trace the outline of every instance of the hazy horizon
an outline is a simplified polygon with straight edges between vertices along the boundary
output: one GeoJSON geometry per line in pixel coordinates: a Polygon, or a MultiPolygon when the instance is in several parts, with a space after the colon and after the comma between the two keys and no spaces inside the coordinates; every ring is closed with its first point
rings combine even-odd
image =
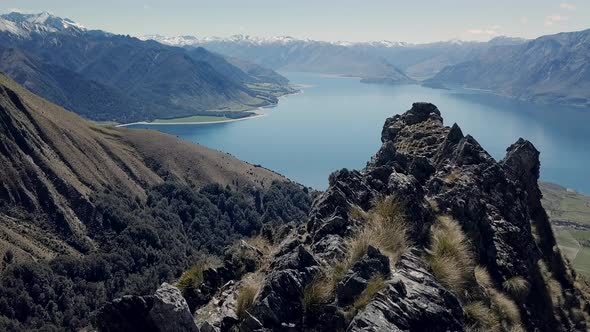
{"type": "Polygon", "coordinates": [[[157,34],[167,36],[194,35],[201,37],[225,37],[238,34],[260,37],[291,36],[295,38],[329,41],[347,41],[351,42],[385,40],[413,43],[425,43],[457,39],[469,41],[486,41],[499,36],[519,37],[529,39],[558,32],[583,30],[589,28],[584,18],[590,17],[590,3],[581,1],[523,0],[516,4],[507,0],[493,1],[446,0],[408,2],[376,0],[360,4],[354,0],[314,2],[305,0],[295,2],[260,0],[241,2],[235,0],[203,1],[172,0],[168,1],[127,1],[123,3],[110,0],[94,3],[81,4],[70,0],[57,0],[50,3],[38,0],[4,1],[0,9],[4,12],[17,11],[27,13],[50,12],[58,16],[71,19],[91,29],[99,29],[119,34],[138,36],[157,34]]]}

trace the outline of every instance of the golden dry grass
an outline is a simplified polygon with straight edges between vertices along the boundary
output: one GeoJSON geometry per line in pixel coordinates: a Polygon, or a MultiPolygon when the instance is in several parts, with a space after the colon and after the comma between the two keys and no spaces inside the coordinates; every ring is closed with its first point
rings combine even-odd
{"type": "Polygon", "coordinates": [[[244,319],[248,310],[250,309],[257,295],[260,288],[260,283],[252,280],[244,283],[240,289],[237,296],[236,305],[236,314],[239,319],[244,319]]]}
{"type": "Polygon", "coordinates": [[[207,256],[202,258],[194,265],[189,269],[183,272],[181,276],[176,283],[176,287],[184,293],[187,289],[192,288],[198,288],[203,281],[203,271],[208,268],[215,267],[222,265],[218,257],[212,256],[207,256]]]}
{"type": "MultiPolygon", "coordinates": [[[[332,298],[337,285],[344,277],[349,269],[366,254],[369,246],[377,248],[389,258],[392,268],[399,258],[409,247],[408,231],[405,222],[405,215],[401,206],[392,196],[377,201],[374,209],[367,213],[358,207],[353,207],[350,212],[351,216],[357,220],[364,222],[361,229],[347,241],[347,255],[343,260],[333,263],[325,272],[306,287],[302,299],[304,307],[308,310],[315,305],[332,298]]],[[[384,284],[383,275],[370,281],[366,294],[361,294],[362,299],[359,305],[368,298],[378,285],[384,284]]]]}
{"type": "Polygon", "coordinates": [[[349,216],[353,219],[361,221],[367,220],[368,214],[359,207],[355,205],[350,209],[349,216]]]}
{"type": "Polygon", "coordinates": [[[485,289],[489,289],[494,287],[494,284],[492,279],[488,271],[485,267],[479,265],[474,268],[474,274],[477,284],[481,287],[485,289]]]}
{"type": "Polygon", "coordinates": [[[245,239],[244,240],[246,243],[256,248],[262,252],[264,256],[266,256],[270,255],[275,248],[273,246],[268,240],[268,239],[261,235],[256,235],[256,236],[245,239]]]}
{"type": "MultiPolygon", "coordinates": [[[[496,289],[492,277],[484,266],[475,266],[475,259],[471,250],[471,246],[469,242],[458,223],[449,217],[440,217],[431,230],[431,243],[427,256],[433,275],[441,284],[455,294],[464,302],[464,311],[470,325],[468,330],[481,332],[486,331],[518,331],[522,329],[519,307],[515,304],[513,300],[496,289]],[[482,289],[483,293],[478,293],[476,289],[482,289]]],[[[516,293],[521,294],[526,291],[522,288],[526,286],[519,277],[510,280],[507,286],[516,293]]]]}
{"type": "Polygon", "coordinates": [[[386,287],[385,279],[380,275],[376,275],[369,281],[365,289],[353,303],[351,310],[355,313],[365,308],[376,295],[382,290],[386,287]]]}
{"type": "Polygon", "coordinates": [[[458,223],[449,217],[444,216],[439,218],[436,224],[432,227],[431,242],[427,258],[433,273],[437,280],[445,287],[461,297],[465,294],[469,285],[473,280],[474,267],[474,258],[470,248],[470,245],[458,223]]]}
{"type": "Polygon", "coordinates": [[[502,284],[504,291],[508,294],[514,299],[518,301],[522,301],[528,296],[530,289],[530,285],[527,280],[520,276],[516,276],[507,280],[502,284]]]}
{"type": "Polygon", "coordinates": [[[490,294],[490,298],[492,302],[492,307],[498,314],[506,325],[510,327],[515,326],[520,326],[521,322],[520,311],[517,305],[508,297],[502,293],[495,290],[492,290],[490,294]]]}
{"type": "Polygon", "coordinates": [[[393,266],[410,245],[408,237],[407,226],[405,222],[406,217],[401,206],[394,197],[388,197],[377,201],[374,208],[368,213],[364,212],[358,207],[353,207],[350,212],[352,216],[358,220],[364,220],[364,226],[353,237],[349,239],[347,244],[348,250],[348,256],[342,264],[335,268],[346,270],[351,267],[366,254],[369,245],[379,249],[390,258],[390,262],[393,266]]]}
{"type": "Polygon", "coordinates": [[[483,302],[479,301],[475,301],[467,304],[464,307],[464,312],[466,317],[470,323],[469,330],[472,331],[482,331],[480,332],[488,331],[490,332],[501,331],[501,324],[500,319],[496,313],[483,302]]]}
{"type": "Polygon", "coordinates": [[[303,292],[303,296],[302,301],[305,312],[311,312],[316,305],[325,304],[333,297],[335,284],[333,280],[328,276],[323,275],[315,278],[310,284],[306,286],[303,292]]]}
{"type": "Polygon", "coordinates": [[[550,296],[554,306],[559,307],[563,306],[565,301],[563,294],[563,290],[560,283],[553,277],[553,275],[543,260],[538,260],[538,266],[540,271],[546,284],[547,290],[550,296]]]}

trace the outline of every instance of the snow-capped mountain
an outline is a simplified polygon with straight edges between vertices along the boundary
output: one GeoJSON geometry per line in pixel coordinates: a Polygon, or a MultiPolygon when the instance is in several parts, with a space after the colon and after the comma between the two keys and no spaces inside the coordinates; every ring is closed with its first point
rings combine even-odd
{"type": "Polygon", "coordinates": [[[276,70],[291,71],[308,71],[368,78],[397,76],[396,81],[406,82],[407,78],[400,74],[398,69],[415,79],[425,79],[433,76],[448,65],[458,64],[492,47],[506,45],[517,45],[527,41],[519,38],[497,37],[488,42],[470,41],[457,39],[423,44],[416,44],[398,41],[385,40],[361,42],[339,41],[333,42],[294,38],[290,36],[258,37],[243,35],[235,35],[227,37],[209,37],[187,36],[174,37],[156,36],[145,36],[141,39],[152,39],[164,44],[189,48],[200,46],[215,52],[247,60],[276,70]]]}
{"type": "MultiPolygon", "coordinates": [[[[250,63],[225,58],[201,48],[185,49],[169,46],[154,42],[146,42],[127,35],[118,35],[98,30],[88,30],[74,21],[43,12],[39,14],[10,13],[0,16],[0,71],[35,93],[72,111],[92,119],[125,122],[131,122],[148,119],[210,114],[209,110],[223,109],[238,106],[242,109],[276,104],[279,95],[292,92],[287,79],[272,71],[250,63]]],[[[249,113],[239,112],[228,115],[235,117],[245,116],[249,113]]]]}
{"type": "Polygon", "coordinates": [[[85,27],[69,19],[55,16],[47,12],[43,12],[38,14],[28,14],[13,12],[8,14],[0,15],[0,31],[7,32],[21,38],[29,38],[33,33],[42,34],[66,31],[76,33],[86,31],[85,27]]]}
{"type": "Polygon", "coordinates": [[[384,40],[380,41],[362,42],[339,41],[333,42],[308,39],[301,39],[290,36],[261,37],[238,34],[227,37],[204,37],[200,38],[196,36],[187,35],[181,36],[165,36],[164,35],[150,35],[140,36],[139,39],[146,40],[153,40],[164,44],[183,47],[190,46],[202,46],[209,43],[230,43],[259,45],[286,45],[300,43],[314,43],[348,47],[358,45],[368,45],[376,47],[403,47],[412,45],[405,42],[391,41],[384,40]]]}
{"type": "Polygon", "coordinates": [[[177,46],[182,47],[195,45],[199,43],[199,39],[195,36],[186,35],[184,36],[166,36],[156,34],[152,35],[147,35],[138,37],[139,39],[144,40],[151,40],[156,41],[162,44],[173,46],[177,46]]]}

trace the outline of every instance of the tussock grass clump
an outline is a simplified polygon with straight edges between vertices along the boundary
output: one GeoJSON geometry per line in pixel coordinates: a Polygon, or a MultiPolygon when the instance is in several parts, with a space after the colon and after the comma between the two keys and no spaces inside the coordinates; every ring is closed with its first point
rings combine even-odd
{"type": "Polygon", "coordinates": [[[539,260],[537,264],[544,280],[549,294],[551,298],[552,302],[555,307],[562,307],[565,303],[565,299],[563,295],[563,290],[560,283],[556,280],[551,272],[543,260],[539,260]]]}
{"type": "Polygon", "coordinates": [[[366,220],[368,217],[368,213],[367,213],[359,207],[355,205],[350,210],[349,214],[350,218],[357,220],[362,221],[366,220]]]}
{"type": "Polygon", "coordinates": [[[370,302],[376,295],[376,294],[382,290],[386,287],[385,279],[380,275],[376,275],[369,281],[367,286],[365,289],[353,303],[352,308],[352,312],[356,313],[366,307],[370,302]]]}
{"type": "MultiPolygon", "coordinates": [[[[362,227],[356,234],[347,241],[347,255],[342,261],[334,263],[325,273],[315,279],[305,288],[302,299],[305,310],[311,310],[314,305],[325,303],[333,298],[336,287],[344,278],[346,274],[367,252],[369,245],[377,248],[387,255],[393,268],[399,258],[409,247],[408,233],[405,221],[406,216],[399,202],[393,196],[377,201],[374,208],[368,213],[356,206],[350,209],[350,217],[363,222],[362,227]]],[[[353,306],[363,307],[376,293],[384,287],[385,283],[383,276],[377,276],[371,279],[366,289],[359,297],[353,306]]]]}
{"type": "Polygon", "coordinates": [[[494,284],[492,279],[488,271],[485,267],[479,265],[474,268],[474,274],[477,284],[481,287],[485,289],[490,289],[494,287],[494,284]]]}
{"type": "Polygon", "coordinates": [[[198,260],[198,262],[189,269],[183,273],[176,283],[176,287],[183,293],[188,289],[194,288],[198,288],[202,284],[203,280],[203,271],[209,268],[213,267],[217,267],[221,265],[219,258],[212,256],[208,256],[198,260]]]}
{"type": "Polygon", "coordinates": [[[492,303],[492,307],[498,314],[506,325],[510,327],[515,326],[520,326],[521,322],[520,311],[517,305],[508,297],[502,293],[492,289],[490,296],[492,303]]]}
{"type": "Polygon", "coordinates": [[[203,281],[203,274],[204,266],[199,264],[193,266],[188,270],[182,273],[181,277],[179,279],[175,285],[182,291],[192,287],[195,288],[199,286],[203,281]]]}
{"type": "Polygon", "coordinates": [[[262,252],[264,256],[267,256],[271,254],[274,249],[274,247],[265,236],[257,235],[255,236],[250,238],[244,239],[245,242],[250,245],[256,248],[262,252]]]}
{"type": "Polygon", "coordinates": [[[459,296],[463,296],[473,279],[474,267],[474,259],[471,251],[469,242],[457,222],[449,217],[440,217],[437,223],[432,227],[431,240],[431,245],[429,249],[427,258],[433,273],[437,280],[447,288],[459,296]]]}
{"type": "Polygon", "coordinates": [[[514,299],[518,301],[522,301],[525,300],[529,293],[530,289],[530,285],[527,280],[520,276],[516,276],[507,280],[502,284],[504,291],[508,294],[514,299]]]}
{"type": "MultiPolygon", "coordinates": [[[[457,295],[459,299],[465,302],[463,306],[466,317],[470,323],[469,331],[518,331],[522,330],[520,313],[519,308],[512,299],[496,289],[492,277],[484,266],[475,266],[475,259],[469,242],[458,223],[449,217],[439,217],[437,223],[431,228],[431,244],[427,252],[427,258],[434,276],[442,285],[457,295]]],[[[508,287],[517,294],[528,292],[528,284],[520,277],[516,277],[509,280],[508,287]]]]}
{"type": "Polygon", "coordinates": [[[249,281],[244,283],[240,289],[237,296],[236,305],[236,314],[239,319],[244,319],[248,310],[249,310],[254,302],[255,298],[258,293],[260,287],[259,283],[253,281],[249,281]]]}
{"type": "Polygon", "coordinates": [[[408,233],[407,226],[405,222],[406,217],[402,207],[396,199],[392,197],[388,197],[377,201],[374,208],[368,213],[364,212],[358,207],[353,207],[350,212],[352,218],[364,221],[364,226],[347,243],[348,251],[348,255],[343,263],[336,267],[334,272],[339,275],[344,269],[344,273],[363,257],[367,252],[369,245],[379,249],[390,258],[390,262],[393,266],[409,246],[408,233]]]}
{"type": "Polygon", "coordinates": [[[315,278],[310,284],[306,286],[303,292],[303,297],[302,301],[305,312],[310,312],[317,305],[328,303],[332,297],[334,293],[335,285],[334,281],[328,276],[323,275],[315,278]]]}
{"type": "Polygon", "coordinates": [[[405,221],[406,216],[400,203],[394,197],[388,197],[377,201],[373,210],[371,210],[366,219],[366,226],[350,241],[351,257],[353,261],[358,261],[367,251],[369,245],[373,246],[379,249],[390,258],[393,267],[399,258],[409,247],[408,232],[407,226],[405,221]]]}
{"type": "Polygon", "coordinates": [[[496,312],[494,311],[482,301],[477,301],[466,304],[464,307],[465,316],[471,323],[468,330],[473,331],[488,331],[490,332],[501,331],[501,324],[500,319],[496,312]]]}

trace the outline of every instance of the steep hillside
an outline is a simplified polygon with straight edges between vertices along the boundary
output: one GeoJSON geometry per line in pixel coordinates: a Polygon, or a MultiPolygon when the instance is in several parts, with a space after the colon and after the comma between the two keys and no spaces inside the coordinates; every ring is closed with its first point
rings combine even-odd
{"type": "MultiPolygon", "coordinates": [[[[90,31],[67,20],[48,14],[28,15],[11,13],[0,17],[0,43],[6,47],[17,49],[36,65],[28,66],[17,59],[4,63],[2,69],[7,74],[36,93],[73,111],[95,120],[127,122],[194,115],[201,115],[210,110],[240,111],[277,103],[277,95],[285,93],[286,84],[280,83],[274,89],[264,89],[248,86],[253,83],[277,85],[276,81],[265,81],[244,72],[221,57],[203,50],[189,54],[186,50],[163,45],[152,41],[146,42],[127,36],[116,35],[100,31],[90,31]],[[107,108],[100,104],[108,99],[112,107],[107,108]],[[76,80],[76,88],[72,89],[70,78],[76,80]],[[26,65],[28,75],[22,75],[22,69],[26,65]]],[[[226,115],[230,117],[241,117],[250,115],[242,111],[226,115]]]]}
{"type": "Polygon", "coordinates": [[[80,115],[87,118],[101,121],[110,121],[115,120],[127,122],[139,119],[154,118],[166,111],[161,107],[147,103],[138,98],[134,98],[113,87],[94,81],[90,80],[82,75],[59,66],[46,63],[34,56],[29,55],[17,49],[0,46],[0,71],[19,82],[28,89],[67,109],[75,111],[80,115]]]}
{"type": "Polygon", "coordinates": [[[382,42],[351,43],[349,48],[384,58],[389,62],[401,69],[411,77],[420,80],[430,78],[447,66],[464,62],[477,56],[492,47],[503,45],[515,45],[524,43],[526,40],[516,38],[498,37],[486,42],[479,42],[455,40],[444,42],[439,42],[424,44],[417,44],[382,42]]]}
{"type": "Polygon", "coordinates": [[[200,188],[206,183],[218,183],[224,186],[238,180],[243,186],[269,186],[272,181],[282,178],[269,171],[243,163],[225,154],[204,148],[155,131],[128,130],[91,125],[72,113],[65,111],[26,91],[2,75],[0,82],[2,89],[2,115],[2,173],[3,185],[1,198],[13,204],[19,204],[34,210],[42,210],[60,216],[73,232],[79,231],[89,203],[89,194],[106,189],[132,193],[143,198],[145,188],[163,182],[167,178],[172,178],[200,188]]]}
{"type": "Polygon", "coordinates": [[[175,287],[165,284],[153,295],[142,297],[130,296],[108,304],[100,310],[97,320],[100,330],[109,331],[135,326],[146,326],[162,332],[162,317],[176,329],[211,331],[393,331],[588,331],[588,300],[582,292],[583,282],[569,266],[558,251],[547,215],[541,204],[541,193],[537,184],[540,168],[539,153],[530,142],[520,139],[508,148],[505,159],[496,162],[470,135],[465,136],[457,124],[447,128],[436,105],[416,102],[409,111],[386,120],[381,137],[382,147],[361,171],[341,170],[330,175],[329,188],[315,200],[306,223],[285,234],[264,234],[267,243],[260,239],[238,245],[225,253],[223,264],[212,265],[202,262],[185,272],[175,287]]]}
{"type": "Polygon", "coordinates": [[[585,106],[590,105],[590,30],[576,32],[564,33],[547,36],[543,36],[529,42],[518,45],[494,47],[474,58],[458,64],[447,67],[428,82],[434,84],[459,85],[471,88],[485,89],[497,93],[527,100],[539,102],[560,103],[585,106]]]}
{"type": "Polygon", "coordinates": [[[159,283],[177,278],[182,270],[188,268],[196,256],[209,252],[217,252],[237,238],[259,232],[264,224],[281,224],[302,217],[309,207],[309,195],[299,186],[268,170],[242,162],[228,155],[157,132],[97,126],[31,93],[5,76],[0,76],[0,255],[3,259],[0,269],[0,330],[38,329],[45,326],[76,330],[89,325],[92,312],[106,301],[127,292],[143,293],[152,292],[159,283]],[[34,287],[41,282],[48,297],[39,298],[34,287]],[[68,295],[75,303],[62,298],[63,287],[70,289],[68,295]]]}

